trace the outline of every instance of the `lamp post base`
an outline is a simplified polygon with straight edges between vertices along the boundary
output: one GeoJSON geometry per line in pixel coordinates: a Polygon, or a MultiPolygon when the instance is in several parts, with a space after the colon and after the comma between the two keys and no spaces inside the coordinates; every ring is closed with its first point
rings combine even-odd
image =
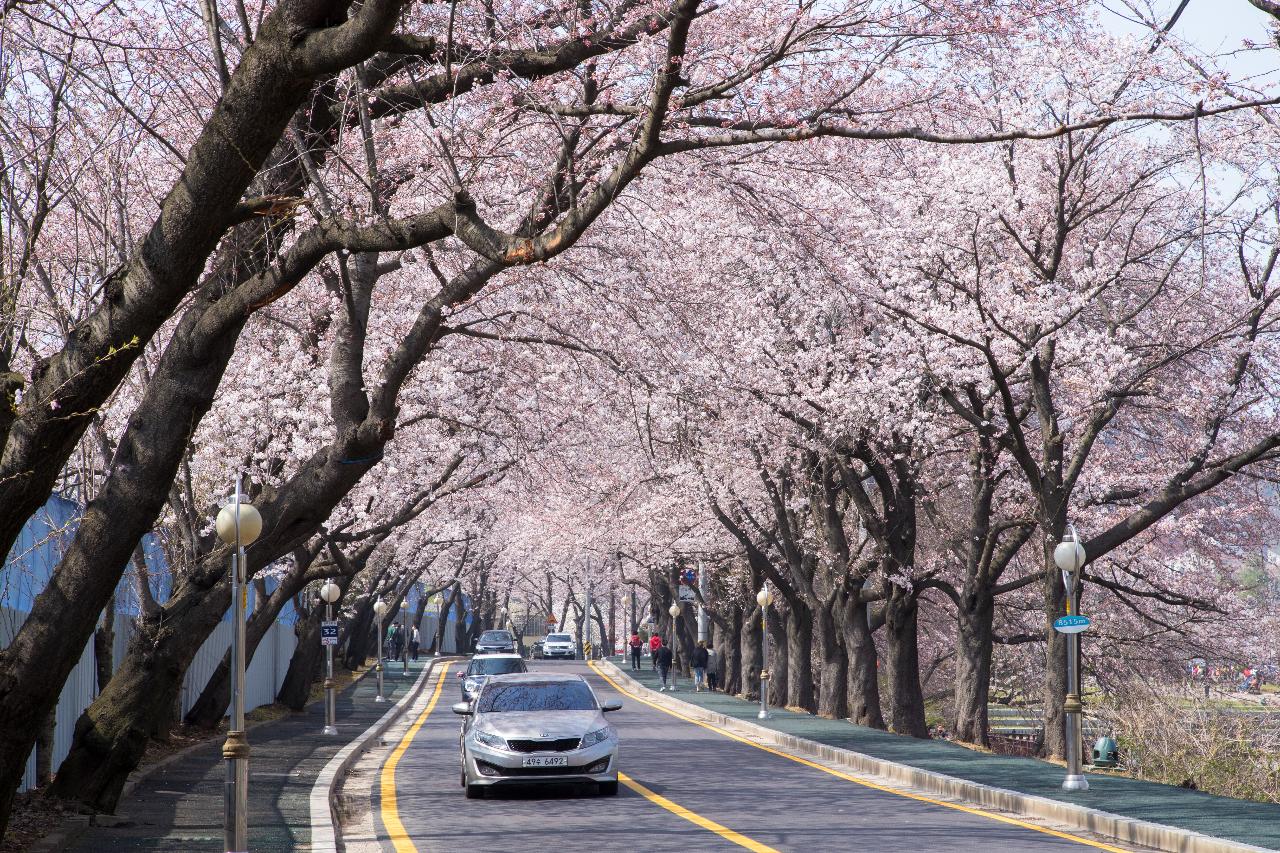
{"type": "Polygon", "coordinates": [[[1063,789],[1069,791],[1084,791],[1089,789],[1089,784],[1086,778],[1083,774],[1068,774],[1065,778],[1062,784],[1063,789]]]}
{"type": "Polygon", "coordinates": [[[375,698],[375,703],[385,703],[387,700],[381,695],[377,695],[375,698]]]}
{"type": "Polygon", "coordinates": [[[772,713],[766,710],[760,710],[757,715],[757,719],[764,720],[768,720],[773,718],[772,713]]]}
{"type": "Polygon", "coordinates": [[[326,725],[323,730],[323,735],[332,735],[336,736],[338,733],[336,726],[330,725],[326,725]]]}

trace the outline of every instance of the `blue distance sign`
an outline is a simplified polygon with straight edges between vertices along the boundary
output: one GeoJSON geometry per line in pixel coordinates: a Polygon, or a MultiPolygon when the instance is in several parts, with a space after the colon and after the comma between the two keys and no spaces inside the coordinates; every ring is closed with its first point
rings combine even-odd
{"type": "Polygon", "coordinates": [[[339,637],[338,625],[337,621],[321,621],[321,640],[322,646],[337,645],[339,637]]]}
{"type": "Polygon", "coordinates": [[[1058,632],[1066,634],[1079,633],[1087,629],[1091,624],[1090,618],[1080,615],[1068,615],[1056,619],[1054,623],[1054,627],[1058,632]]]}

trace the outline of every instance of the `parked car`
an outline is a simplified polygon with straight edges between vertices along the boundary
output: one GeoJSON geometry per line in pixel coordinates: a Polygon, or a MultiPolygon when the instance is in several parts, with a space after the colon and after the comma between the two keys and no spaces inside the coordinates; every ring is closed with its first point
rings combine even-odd
{"type": "Polygon", "coordinates": [[[566,633],[555,633],[546,635],[543,642],[542,658],[576,659],[576,648],[572,636],[566,633]]]}
{"type": "Polygon", "coordinates": [[[482,632],[475,645],[475,654],[506,653],[516,653],[517,649],[516,641],[512,633],[506,630],[488,630],[482,632]]]}
{"type": "Polygon", "coordinates": [[[488,677],[496,675],[528,672],[523,657],[517,654],[501,653],[497,654],[476,655],[470,661],[466,669],[458,672],[458,677],[462,679],[461,686],[463,698],[468,701],[473,700],[481,687],[488,677]]]}
{"type": "Polygon", "coordinates": [[[594,783],[602,795],[615,795],[618,788],[618,735],[602,714],[621,708],[621,702],[600,703],[583,677],[571,674],[525,673],[491,676],[485,681],[475,702],[455,703],[452,711],[465,717],[460,734],[461,783],[468,799],[482,797],[486,789],[495,785],[542,783],[594,783]]]}
{"type": "Polygon", "coordinates": [[[531,648],[531,658],[536,659],[543,659],[543,641],[539,640],[534,643],[531,648]]]}

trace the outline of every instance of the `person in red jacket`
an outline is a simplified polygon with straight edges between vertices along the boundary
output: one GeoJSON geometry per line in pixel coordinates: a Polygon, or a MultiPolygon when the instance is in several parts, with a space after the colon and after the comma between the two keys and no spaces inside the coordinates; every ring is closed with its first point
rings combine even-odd
{"type": "Polygon", "coordinates": [[[653,669],[656,673],[657,669],[657,661],[656,657],[658,649],[662,646],[662,639],[655,633],[650,637],[649,644],[653,669]]]}
{"type": "Polygon", "coordinates": [[[629,643],[630,651],[631,669],[637,672],[640,668],[641,653],[643,645],[642,641],[638,633],[633,633],[629,643]]]}

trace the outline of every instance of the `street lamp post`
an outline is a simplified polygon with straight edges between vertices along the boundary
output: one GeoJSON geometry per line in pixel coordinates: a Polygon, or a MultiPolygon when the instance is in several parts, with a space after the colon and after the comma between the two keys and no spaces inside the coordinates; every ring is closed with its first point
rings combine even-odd
{"type": "Polygon", "coordinates": [[[407,618],[409,606],[409,598],[407,590],[401,603],[401,635],[400,648],[403,665],[402,676],[408,677],[408,639],[409,639],[407,618]]]}
{"type": "Polygon", "coordinates": [[[767,625],[767,609],[772,599],[767,580],[757,594],[756,599],[761,609],[762,641],[762,662],[759,682],[760,698],[760,709],[757,715],[758,719],[765,720],[771,719],[772,716],[768,708],[767,691],[767,684],[769,676],[768,665],[769,643],[767,625]]]}
{"type": "MultiPolygon", "coordinates": [[[[672,618],[671,630],[669,639],[672,645],[673,655],[674,653],[676,639],[678,635],[678,620],[681,610],[680,606],[678,602],[673,602],[669,608],[668,611],[672,618]]],[[[677,669],[673,663],[671,674],[671,681],[672,685],[671,690],[674,692],[676,688],[677,678],[677,669]]]]}
{"type": "MultiPolygon", "coordinates": [[[[1067,694],[1064,702],[1065,748],[1067,764],[1067,774],[1062,785],[1066,791],[1087,791],[1090,785],[1081,771],[1081,717],[1083,708],[1080,695],[1079,650],[1079,632],[1067,633],[1067,694]]],[[[1070,535],[1055,547],[1054,560],[1061,572],[1066,593],[1066,610],[1068,616],[1076,615],[1078,607],[1079,573],[1086,560],[1086,552],[1080,542],[1074,526],[1070,526],[1070,535]]]]}
{"type": "MultiPolygon", "coordinates": [[[[333,663],[334,644],[326,643],[326,677],[324,682],[325,694],[325,724],[323,730],[323,735],[337,735],[336,722],[336,702],[333,663]]],[[[331,580],[326,580],[320,590],[320,599],[325,602],[326,612],[324,621],[333,622],[333,605],[341,596],[341,588],[331,580]]]]}
{"type": "Polygon", "coordinates": [[[383,618],[388,608],[386,603],[380,596],[375,602],[373,607],[377,622],[377,661],[375,666],[377,679],[377,695],[375,699],[376,704],[386,702],[383,691],[384,681],[383,662],[383,645],[384,641],[383,630],[383,618]]]}
{"type": "Polygon", "coordinates": [[[259,537],[263,525],[261,516],[255,507],[243,500],[243,475],[237,474],[234,496],[219,510],[215,525],[218,536],[226,544],[233,546],[231,565],[233,619],[231,647],[232,656],[230,725],[222,752],[227,763],[224,793],[224,839],[226,853],[244,853],[248,850],[247,833],[247,800],[249,745],[244,731],[245,623],[247,568],[245,548],[259,537]]]}

